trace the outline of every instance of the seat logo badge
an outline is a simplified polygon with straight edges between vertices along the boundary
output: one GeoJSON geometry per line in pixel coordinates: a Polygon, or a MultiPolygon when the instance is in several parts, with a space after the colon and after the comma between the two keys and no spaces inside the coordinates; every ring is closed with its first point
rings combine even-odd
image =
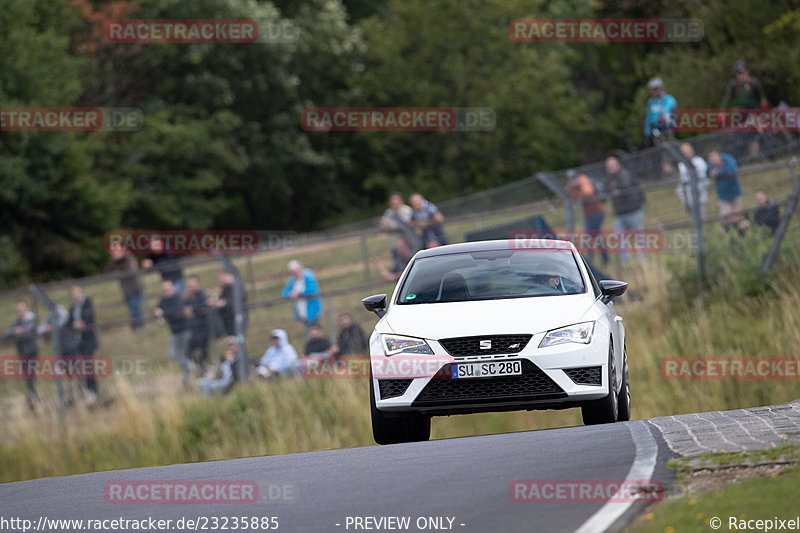
{"type": "Polygon", "coordinates": [[[491,349],[492,348],[492,344],[491,340],[481,340],[480,343],[480,349],[485,350],[491,349]]]}

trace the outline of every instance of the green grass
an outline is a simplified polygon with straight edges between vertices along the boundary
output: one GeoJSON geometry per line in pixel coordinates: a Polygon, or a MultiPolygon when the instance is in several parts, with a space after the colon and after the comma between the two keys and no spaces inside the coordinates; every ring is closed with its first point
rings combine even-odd
{"type": "MultiPolygon", "coordinates": [[[[709,522],[716,518],[722,521],[721,531],[730,531],[737,529],[729,526],[729,519],[734,518],[738,525],[741,520],[796,519],[798,515],[796,496],[800,490],[800,466],[796,465],[778,472],[729,485],[722,489],[696,494],[686,495],[660,503],[649,510],[644,517],[624,531],[631,533],[665,533],[702,532],[713,531],[709,522]]],[[[796,524],[792,529],[797,529],[800,525],[796,524]]],[[[739,524],[739,529],[747,529],[739,524]]]]}

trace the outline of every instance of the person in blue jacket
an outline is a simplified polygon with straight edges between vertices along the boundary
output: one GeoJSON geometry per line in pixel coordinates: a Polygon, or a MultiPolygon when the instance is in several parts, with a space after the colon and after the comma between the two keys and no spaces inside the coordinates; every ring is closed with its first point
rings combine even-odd
{"type": "Polygon", "coordinates": [[[657,77],[649,80],[648,87],[651,95],[647,103],[644,130],[645,140],[650,146],[654,145],[654,136],[667,136],[671,135],[676,126],[677,112],[677,102],[675,98],[665,92],[663,81],[657,77]]]}
{"type": "Polygon", "coordinates": [[[306,337],[310,335],[310,327],[317,324],[323,309],[317,281],[311,269],[305,268],[298,260],[291,260],[288,265],[290,275],[283,290],[283,297],[292,300],[293,304],[295,319],[303,323],[306,328],[306,337]]]}
{"type": "Polygon", "coordinates": [[[747,229],[747,222],[742,211],[743,206],[742,199],[742,190],[737,176],[738,166],[732,155],[714,150],[708,154],[708,175],[715,183],[719,213],[723,220],[724,228],[727,232],[733,225],[742,233],[747,229]]]}

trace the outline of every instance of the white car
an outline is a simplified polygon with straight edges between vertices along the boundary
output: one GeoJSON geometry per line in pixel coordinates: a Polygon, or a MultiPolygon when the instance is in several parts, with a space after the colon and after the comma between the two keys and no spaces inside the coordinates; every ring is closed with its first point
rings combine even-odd
{"type": "Polygon", "coordinates": [[[630,420],[630,394],[624,330],[621,317],[616,314],[612,300],[626,292],[626,282],[607,280],[597,282],[577,249],[567,241],[533,239],[528,241],[503,240],[456,244],[417,252],[402,273],[390,301],[384,293],[363,299],[364,307],[380,317],[370,338],[370,405],[374,440],[380,444],[429,440],[431,416],[481,412],[581,407],[585,425],[630,420]]]}

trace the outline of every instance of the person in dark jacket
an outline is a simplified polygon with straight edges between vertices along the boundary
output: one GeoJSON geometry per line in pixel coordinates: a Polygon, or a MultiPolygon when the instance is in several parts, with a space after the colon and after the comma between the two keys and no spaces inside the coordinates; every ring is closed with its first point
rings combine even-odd
{"type": "Polygon", "coordinates": [[[92,359],[98,347],[98,341],[96,332],[95,315],[91,300],[85,296],[80,286],[73,285],[70,292],[72,302],[66,327],[76,333],[77,342],[76,355],[85,360],[81,366],[87,369],[86,382],[88,404],[94,403],[97,399],[98,386],[97,381],[91,370],[93,368],[92,359]]]}
{"type": "Polygon", "coordinates": [[[340,330],[337,341],[340,355],[367,355],[368,340],[363,330],[352,318],[348,313],[342,313],[339,317],[340,330]]]}
{"type": "Polygon", "coordinates": [[[181,367],[184,386],[188,388],[191,386],[190,377],[190,368],[187,353],[191,332],[188,327],[187,319],[184,314],[182,297],[178,295],[174,284],[169,280],[164,280],[161,285],[162,295],[157,306],[154,310],[154,314],[160,323],[166,321],[171,333],[170,337],[169,354],[171,359],[181,367]]]}
{"type": "Polygon", "coordinates": [[[188,328],[190,333],[186,356],[190,360],[199,365],[200,369],[204,374],[208,360],[209,330],[210,330],[207,299],[205,293],[200,287],[197,276],[188,276],[183,304],[188,328]],[[199,356],[194,355],[199,350],[199,356]]]}
{"type": "Polygon", "coordinates": [[[184,289],[185,282],[183,270],[180,263],[181,257],[164,249],[164,243],[163,239],[153,237],[150,242],[150,248],[152,251],[146,258],[142,260],[142,268],[155,270],[160,273],[162,280],[172,282],[178,295],[182,297],[184,289]]]}
{"type": "MultiPolygon", "coordinates": [[[[644,192],[639,182],[627,169],[623,168],[616,157],[612,156],[606,159],[605,167],[608,178],[606,189],[611,198],[615,214],[614,229],[619,232],[639,231],[644,229],[644,220],[645,216],[643,207],[645,203],[644,192]]],[[[629,254],[621,249],[619,255],[621,263],[629,261],[629,254]]]]}
{"type": "Polygon", "coordinates": [[[38,358],[39,350],[37,335],[37,326],[38,320],[35,313],[28,308],[27,302],[21,300],[16,303],[15,308],[17,317],[4,332],[4,337],[10,338],[15,342],[18,355],[21,359],[23,374],[26,380],[26,402],[29,410],[34,411],[38,398],[35,385],[35,377],[32,372],[32,368],[38,358]]]}
{"type": "Polygon", "coordinates": [[[328,359],[336,356],[338,352],[338,348],[331,343],[329,339],[325,337],[322,328],[318,324],[310,327],[310,337],[305,345],[304,356],[309,357],[316,357],[322,359],[328,359]]]}
{"type": "MultiPolygon", "coordinates": [[[[225,270],[220,270],[217,274],[217,278],[220,285],[220,291],[217,297],[211,299],[210,304],[218,314],[222,327],[222,331],[220,331],[218,337],[223,334],[228,336],[237,334],[235,320],[234,291],[235,278],[233,274],[225,270]]],[[[242,286],[242,304],[243,322],[242,326],[243,332],[246,331],[248,321],[247,308],[247,294],[242,286]]]]}
{"type": "Polygon", "coordinates": [[[775,233],[780,223],[780,208],[762,189],[756,192],[756,199],[758,208],[754,216],[754,224],[768,227],[773,235],[775,233]]]}
{"type": "Polygon", "coordinates": [[[143,285],[140,275],[138,263],[135,257],[126,250],[118,246],[111,249],[111,260],[105,269],[106,273],[118,273],[120,285],[123,295],[124,300],[129,309],[131,321],[131,328],[135,330],[143,326],[144,322],[142,318],[141,307],[144,292],[143,285]]]}

